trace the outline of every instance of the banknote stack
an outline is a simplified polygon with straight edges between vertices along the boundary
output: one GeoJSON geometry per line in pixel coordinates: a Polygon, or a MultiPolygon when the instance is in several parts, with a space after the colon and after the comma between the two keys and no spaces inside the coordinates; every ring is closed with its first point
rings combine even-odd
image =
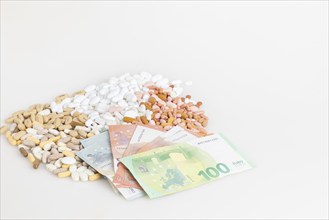
{"type": "Polygon", "coordinates": [[[168,131],[155,127],[140,125],[110,125],[107,130],[97,135],[82,141],[83,148],[77,155],[83,160],[104,176],[115,191],[122,195],[125,199],[130,200],[142,197],[147,195],[151,198],[156,198],[189,189],[229,175],[250,169],[251,165],[243,158],[239,154],[226,139],[225,137],[219,134],[212,134],[201,137],[181,127],[177,126],[168,131]]]}

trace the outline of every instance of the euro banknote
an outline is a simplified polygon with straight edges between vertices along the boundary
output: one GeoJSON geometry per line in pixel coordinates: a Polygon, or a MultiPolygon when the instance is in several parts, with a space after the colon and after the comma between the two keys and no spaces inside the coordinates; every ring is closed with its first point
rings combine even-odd
{"type": "Polygon", "coordinates": [[[121,158],[120,160],[129,170],[150,198],[156,198],[189,189],[232,174],[244,171],[250,169],[251,165],[229,144],[223,136],[216,134],[199,138],[183,143],[179,143],[174,145],[157,148],[151,150],[121,158]]]}
{"type": "Polygon", "coordinates": [[[111,150],[112,148],[113,161],[114,171],[116,172],[119,162],[119,160],[123,155],[129,144],[130,140],[134,133],[136,125],[109,125],[109,129],[108,131],[111,138],[110,137],[111,150]]]}
{"type": "MultiPolygon", "coordinates": [[[[147,126],[139,125],[137,125],[135,129],[134,133],[132,136],[129,144],[123,155],[124,156],[130,155],[136,153],[141,147],[147,143],[160,135],[165,134],[162,130],[147,126]]],[[[119,162],[118,167],[118,168],[113,179],[114,184],[119,185],[122,187],[133,188],[137,190],[141,191],[141,196],[145,196],[141,187],[128,170],[120,163],[119,162]]]]}
{"type": "Polygon", "coordinates": [[[89,165],[94,168],[98,172],[106,177],[111,185],[115,187],[121,194],[125,199],[130,200],[140,197],[141,195],[145,195],[144,191],[132,188],[126,187],[121,187],[113,182],[114,172],[113,163],[113,159],[110,142],[109,134],[107,131],[98,135],[84,140],[82,144],[84,145],[84,149],[78,152],[77,155],[89,165]]]}

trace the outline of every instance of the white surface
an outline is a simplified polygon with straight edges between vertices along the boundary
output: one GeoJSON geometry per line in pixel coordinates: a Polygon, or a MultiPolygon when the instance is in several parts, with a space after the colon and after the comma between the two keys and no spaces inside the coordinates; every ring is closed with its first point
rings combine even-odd
{"type": "Polygon", "coordinates": [[[5,219],[16,218],[42,219],[47,218],[83,219],[88,218],[315,218],[328,218],[328,173],[327,123],[328,37],[328,2],[322,2],[184,2],[56,2],[1,2],[1,120],[13,112],[27,107],[32,104],[49,101],[57,95],[78,90],[91,83],[98,83],[120,73],[145,71],[164,74],[172,79],[192,80],[194,84],[189,93],[205,102],[204,108],[210,119],[209,130],[224,133],[247,157],[257,167],[251,171],[231,176],[198,188],[155,200],[145,198],[129,202],[116,195],[105,181],[86,183],[77,183],[67,179],[59,179],[48,173],[43,167],[36,171],[32,169],[28,161],[22,158],[18,151],[1,138],[1,217],[5,219]]]}

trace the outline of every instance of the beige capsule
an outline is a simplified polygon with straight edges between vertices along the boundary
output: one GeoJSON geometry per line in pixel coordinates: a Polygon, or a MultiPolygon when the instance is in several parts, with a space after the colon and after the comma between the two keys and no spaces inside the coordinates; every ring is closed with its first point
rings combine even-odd
{"type": "Polygon", "coordinates": [[[72,121],[74,119],[70,116],[66,116],[62,119],[64,119],[64,122],[62,122],[66,125],[70,124],[72,121]]]}
{"type": "Polygon", "coordinates": [[[55,129],[56,128],[57,128],[62,125],[61,120],[60,118],[56,118],[54,122],[55,129]]]}
{"type": "Polygon", "coordinates": [[[70,129],[73,127],[70,125],[60,125],[58,128],[59,131],[62,131],[66,129],[70,129]]]}
{"type": "Polygon", "coordinates": [[[53,129],[56,127],[52,124],[45,124],[44,127],[46,129],[53,129]]]}
{"type": "Polygon", "coordinates": [[[73,138],[72,137],[71,142],[76,145],[80,144],[80,140],[75,138],[73,138]]]}
{"type": "Polygon", "coordinates": [[[26,129],[25,125],[22,123],[21,123],[17,125],[17,128],[22,131],[25,131],[26,129]]]}
{"type": "Polygon", "coordinates": [[[50,161],[51,160],[52,162],[52,160],[56,160],[64,156],[63,155],[62,153],[56,153],[58,154],[53,154],[48,157],[50,161]]]}
{"type": "Polygon", "coordinates": [[[33,128],[36,129],[40,128],[44,128],[44,125],[38,122],[39,121],[34,121],[33,124],[33,128]]]}
{"type": "Polygon", "coordinates": [[[27,128],[31,128],[32,127],[32,123],[31,119],[26,119],[25,121],[24,119],[24,124],[27,128]]]}
{"type": "Polygon", "coordinates": [[[90,133],[87,134],[88,139],[89,137],[93,137],[95,134],[90,132],[90,133]]]}
{"type": "Polygon", "coordinates": [[[14,116],[8,118],[4,121],[7,123],[13,123],[15,118],[17,117],[12,117],[14,116]]]}
{"type": "Polygon", "coordinates": [[[74,93],[73,94],[72,96],[79,95],[83,95],[87,92],[84,90],[80,90],[74,93]]]}
{"type": "Polygon", "coordinates": [[[77,126],[84,126],[84,122],[83,124],[78,118],[73,118],[71,123],[69,124],[74,127],[77,126]]]}
{"type": "Polygon", "coordinates": [[[73,137],[77,137],[78,136],[78,132],[74,130],[71,130],[69,133],[69,135],[73,137]]]}
{"type": "Polygon", "coordinates": [[[31,113],[30,118],[30,119],[32,122],[33,124],[36,120],[36,118],[34,117],[36,117],[34,113],[31,113]]]}
{"type": "Polygon", "coordinates": [[[36,117],[36,121],[40,123],[41,124],[45,123],[43,121],[43,116],[39,114],[37,114],[36,117]]]}
{"type": "Polygon", "coordinates": [[[80,114],[78,117],[79,121],[82,121],[80,122],[85,123],[87,121],[88,117],[86,114],[80,114]]]}
{"type": "Polygon", "coordinates": [[[23,142],[22,143],[26,146],[31,147],[35,147],[35,143],[33,141],[27,140],[23,140],[23,142]]]}
{"type": "Polygon", "coordinates": [[[67,94],[64,94],[60,95],[55,98],[55,102],[58,104],[62,102],[64,99],[69,97],[69,95],[67,94]]]}
{"type": "Polygon", "coordinates": [[[16,117],[17,118],[14,118],[13,122],[17,124],[20,124],[24,122],[20,119],[16,117]]]}
{"type": "Polygon", "coordinates": [[[32,112],[30,111],[25,111],[23,114],[24,117],[26,118],[30,116],[32,112]]]}
{"type": "Polygon", "coordinates": [[[26,133],[26,131],[20,131],[18,132],[13,134],[12,137],[17,141],[23,137],[26,133]]]}
{"type": "Polygon", "coordinates": [[[23,122],[25,118],[24,118],[23,114],[19,114],[18,116],[17,114],[17,118],[18,118],[23,122]]]}
{"type": "Polygon", "coordinates": [[[44,108],[44,104],[37,104],[35,108],[37,112],[39,112],[43,110],[44,108]]]}
{"type": "Polygon", "coordinates": [[[86,138],[87,137],[87,133],[85,131],[81,130],[78,131],[78,132],[81,137],[86,138]]]}
{"type": "Polygon", "coordinates": [[[75,109],[71,108],[67,107],[68,108],[64,108],[63,111],[66,112],[71,112],[75,109]]]}
{"type": "Polygon", "coordinates": [[[4,126],[1,127],[0,132],[2,134],[3,134],[8,131],[8,127],[4,125],[4,126]]]}
{"type": "Polygon", "coordinates": [[[48,123],[48,122],[50,118],[48,115],[44,115],[43,118],[44,123],[48,123]]]}
{"type": "Polygon", "coordinates": [[[18,115],[22,114],[26,111],[24,110],[19,110],[21,111],[17,111],[11,114],[13,115],[11,116],[18,117],[18,115]]]}

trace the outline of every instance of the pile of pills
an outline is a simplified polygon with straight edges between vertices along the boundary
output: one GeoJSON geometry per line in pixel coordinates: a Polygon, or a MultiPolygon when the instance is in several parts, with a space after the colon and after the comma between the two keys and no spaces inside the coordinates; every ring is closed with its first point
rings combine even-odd
{"type": "MultiPolygon", "coordinates": [[[[152,75],[145,72],[138,74],[125,74],[118,77],[113,77],[107,82],[88,86],[84,89],[73,94],[64,94],[57,97],[50,103],[33,105],[26,110],[18,111],[6,120],[6,125],[1,127],[1,133],[5,135],[10,144],[18,147],[19,152],[31,162],[33,168],[37,169],[41,163],[46,164],[46,169],[59,177],[70,177],[75,181],[90,181],[98,179],[102,176],[75,155],[82,147],[80,140],[96,135],[109,125],[116,124],[139,123],[162,126],[165,130],[169,130],[172,126],[179,125],[202,135],[207,134],[205,127],[208,122],[208,118],[200,108],[203,103],[192,100],[190,95],[181,98],[184,84],[179,80],[171,81],[161,75],[152,75]]],[[[192,84],[188,82],[184,85],[192,84]]]]}

